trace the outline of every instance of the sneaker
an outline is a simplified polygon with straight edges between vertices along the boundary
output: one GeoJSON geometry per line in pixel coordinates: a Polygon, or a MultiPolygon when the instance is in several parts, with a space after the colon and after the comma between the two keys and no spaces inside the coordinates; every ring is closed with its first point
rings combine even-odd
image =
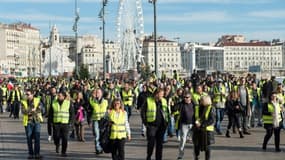
{"type": "Polygon", "coordinates": [[[178,157],[177,160],[182,160],[183,158],[182,157],[178,157]]]}
{"type": "Polygon", "coordinates": [[[96,154],[98,155],[103,153],[102,149],[101,151],[97,150],[96,150],[96,154]]]}
{"type": "Polygon", "coordinates": [[[181,137],[179,135],[177,138],[178,143],[179,142],[181,141],[181,137]]]}
{"type": "Polygon", "coordinates": [[[52,142],[52,137],[50,136],[48,136],[48,142],[52,142]]]}

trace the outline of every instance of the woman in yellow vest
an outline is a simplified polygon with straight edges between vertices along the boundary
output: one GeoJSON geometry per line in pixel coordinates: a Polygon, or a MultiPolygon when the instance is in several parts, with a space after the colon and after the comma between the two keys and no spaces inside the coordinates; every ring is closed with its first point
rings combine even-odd
{"type": "Polygon", "coordinates": [[[282,119],[281,115],[282,111],[282,106],[278,103],[276,91],[275,93],[274,91],[270,97],[270,101],[263,109],[263,115],[264,127],[266,130],[266,134],[264,138],[262,149],[265,150],[267,149],[267,144],[273,133],[274,133],[275,141],[275,150],[276,152],[280,152],[280,132],[282,124],[282,119]]]}
{"type": "Polygon", "coordinates": [[[125,146],[126,138],[129,140],[131,140],[131,134],[130,127],[129,125],[127,112],[124,109],[124,107],[121,101],[122,100],[115,98],[117,99],[114,99],[111,105],[108,116],[111,123],[112,123],[111,128],[111,132],[110,137],[112,149],[111,148],[112,158],[114,160],[124,160],[125,158],[125,146]]]}
{"type": "Polygon", "coordinates": [[[194,111],[194,116],[193,127],[194,125],[193,132],[193,136],[194,152],[195,160],[198,160],[199,158],[200,151],[205,151],[205,158],[206,160],[210,160],[210,150],[211,152],[210,144],[214,144],[214,120],[215,112],[213,107],[212,106],[211,97],[207,95],[201,97],[199,105],[195,106],[194,111]]]}

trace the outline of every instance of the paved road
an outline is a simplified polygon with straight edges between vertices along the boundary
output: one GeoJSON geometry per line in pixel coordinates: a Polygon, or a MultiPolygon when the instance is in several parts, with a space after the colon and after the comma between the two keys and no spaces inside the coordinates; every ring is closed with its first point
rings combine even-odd
{"type": "MultiPolygon", "coordinates": [[[[272,137],[268,145],[268,149],[265,153],[261,149],[262,142],[265,131],[263,128],[251,128],[252,135],[247,136],[243,139],[240,139],[237,134],[232,134],[232,138],[227,138],[224,136],[215,136],[216,144],[211,147],[213,148],[212,155],[212,160],[285,160],[285,134],[284,129],[281,134],[281,146],[282,152],[278,153],[274,153],[274,142],[272,137]]],[[[27,155],[27,148],[25,135],[23,126],[21,124],[21,120],[16,120],[9,118],[7,113],[0,115],[0,160],[18,160],[26,159],[27,155]]],[[[103,154],[98,156],[94,152],[94,146],[93,139],[90,128],[87,129],[86,134],[86,142],[84,143],[74,140],[70,140],[68,148],[68,157],[64,158],[55,153],[55,147],[52,143],[48,143],[47,139],[46,124],[42,124],[41,137],[41,154],[45,157],[42,159],[67,159],[85,160],[89,159],[98,160],[111,160],[111,154],[103,154]]],[[[132,140],[126,143],[126,160],[144,160],[146,156],[146,140],[140,134],[140,121],[138,113],[134,113],[130,121],[132,133],[132,140]]],[[[175,137],[173,137],[164,145],[163,160],[174,160],[177,158],[178,148],[178,143],[175,137]]],[[[189,160],[193,159],[193,149],[192,144],[187,143],[184,160],[189,160]]],[[[222,125],[225,129],[226,120],[222,125]]],[[[200,159],[204,159],[204,153],[200,159]]]]}

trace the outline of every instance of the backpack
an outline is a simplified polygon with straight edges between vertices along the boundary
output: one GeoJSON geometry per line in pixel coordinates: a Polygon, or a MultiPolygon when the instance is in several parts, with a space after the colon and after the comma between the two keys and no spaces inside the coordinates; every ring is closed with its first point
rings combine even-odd
{"type": "Polygon", "coordinates": [[[102,148],[105,153],[110,153],[111,151],[111,144],[110,137],[111,129],[111,125],[110,121],[106,118],[102,118],[99,122],[100,137],[99,140],[100,144],[102,148]]]}

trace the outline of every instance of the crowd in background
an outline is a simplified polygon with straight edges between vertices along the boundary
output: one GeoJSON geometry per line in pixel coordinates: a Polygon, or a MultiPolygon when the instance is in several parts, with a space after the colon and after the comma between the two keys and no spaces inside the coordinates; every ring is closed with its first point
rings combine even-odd
{"type": "MultiPolygon", "coordinates": [[[[251,134],[250,129],[254,127],[263,127],[267,130],[263,142],[262,149],[266,150],[268,140],[274,132],[275,138],[275,150],[280,153],[280,131],[283,126],[285,95],[283,87],[285,83],[276,81],[274,77],[257,79],[256,75],[250,74],[238,77],[230,74],[215,74],[202,77],[195,73],[189,78],[180,78],[176,72],[172,78],[163,77],[157,78],[154,74],[146,79],[114,79],[100,80],[92,79],[82,80],[59,78],[2,79],[0,90],[0,112],[10,112],[9,117],[19,119],[20,111],[24,115],[34,111],[27,112],[24,101],[28,99],[31,94],[40,101],[39,108],[37,113],[41,113],[47,123],[48,140],[55,142],[57,154],[59,150],[59,138],[62,138],[62,155],[66,156],[68,138],[77,138],[78,141],[85,142],[85,130],[86,126],[92,127],[96,155],[103,153],[103,147],[100,143],[100,121],[107,115],[112,124],[110,138],[115,149],[111,151],[113,159],[124,159],[124,148],[125,140],[131,140],[131,127],[128,121],[132,116],[133,110],[139,110],[141,114],[142,126],[141,134],[148,138],[147,159],[151,159],[153,149],[156,143],[156,159],[162,159],[163,143],[167,142],[168,137],[176,136],[179,142],[178,159],[182,159],[184,154],[184,147],[188,137],[193,137],[191,140],[194,146],[195,159],[199,158],[199,151],[205,151],[206,159],[210,159],[211,146],[214,142],[214,133],[218,135],[224,135],[229,138],[235,133],[239,133],[239,137],[243,138],[247,135],[251,134]],[[57,110],[56,105],[68,107],[61,114],[61,119],[57,119],[61,109],[57,110]],[[228,124],[226,128],[220,127],[226,114],[228,118],[228,124]],[[69,119],[64,119],[65,115],[69,119]]],[[[35,158],[34,153],[30,152],[31,158],[35,158]]]]}

